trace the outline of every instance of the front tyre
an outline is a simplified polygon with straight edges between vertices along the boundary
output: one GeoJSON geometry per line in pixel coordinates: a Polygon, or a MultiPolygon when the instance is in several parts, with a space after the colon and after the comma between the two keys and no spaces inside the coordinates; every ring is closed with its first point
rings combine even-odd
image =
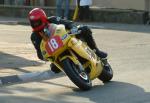
{"type": "Polygon", "coordinates": [[[64,71],[71,81],[82,90],[88,90],[92,88],[92,84],[90,79],[89,78],[88,74],[83,70],[80,69],[79,66],[75,65],[71,60],[67,58],[68,59],[66,59],[62,61],[63,65],[63,67],[64,71]]]}

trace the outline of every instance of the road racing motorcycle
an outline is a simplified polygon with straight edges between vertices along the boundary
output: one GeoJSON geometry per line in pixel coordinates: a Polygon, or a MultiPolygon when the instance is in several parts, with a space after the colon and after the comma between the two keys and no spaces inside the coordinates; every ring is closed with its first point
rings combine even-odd
{"type": "Polygon", "coordinates": [[[43,38],[41,43],[40,46],[41,51],[43,56],[46,61],[49,61],[55,65],[59,70],[64,72],[74,84],[82,90],[88,90],[92,88],[92,80],[96,79],[97,78],[104,82],[108,82],[112,79],[113,75],[113,71],[108,62],[107,67],[107,69],[104,65],[104,64],[100,58],[95,54],[94,50],[91,50],[85,42],[78,39],[75,37],[80,33],[69,34],[69,31],[66,30],[64,25],[58,25],[54,24],[50,23],[52,24],[48,24],[40,34],[42,37],[43,38]]]}

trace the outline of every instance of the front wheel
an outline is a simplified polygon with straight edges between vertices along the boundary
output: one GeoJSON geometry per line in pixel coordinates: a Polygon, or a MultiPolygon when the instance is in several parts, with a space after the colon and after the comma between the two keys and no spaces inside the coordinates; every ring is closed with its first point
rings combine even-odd
{"type": "Polygon", "coordinates": [[[104,82],[105,83],[110,81],[113,77],[113,71],[109,63],[108,62],[107,66],[104,66],[102,72],[99,76],[98,78],[104,82]]]}
{"type": "Polygon", "coordinates": [[[63,63],[63,67],[64,71],[71,81],[82,90],[88,90],[92,88],[92,84],[90,79],[89,78],[88,74],[83,70],[85,69],[80,70],[82,69],[77,65],[73,63],[75,62],[71,62],[73,61],[71,60],[67,58],[68,59],[63,60],[62,63],[63,63]]]}

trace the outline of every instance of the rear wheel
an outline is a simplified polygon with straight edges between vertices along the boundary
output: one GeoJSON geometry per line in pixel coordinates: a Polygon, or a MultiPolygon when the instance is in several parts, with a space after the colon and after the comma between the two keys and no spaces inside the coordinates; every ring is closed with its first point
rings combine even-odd
{"type": "Polygon", "coordinates": [[[74,64],[71,60],[67,58],[68,59],[66,59],[62,61],[63,65],[64,72],[65,72],[68,77],[69,77],[72,82],[82,90],[87,90],[91,89],[92,85],[91,80],[90,81],[88,74],[84,71],[83,67],[82,70],[78,65],[74,64]]]}
{"type": "Polygon", "coordinates": [[[113,77],[113,71],[109,63],[108,62],[107,66],[104,66],[102,72],[99,76],[98,78],[104,82],[105,83],[110,81],[113,77]]]}

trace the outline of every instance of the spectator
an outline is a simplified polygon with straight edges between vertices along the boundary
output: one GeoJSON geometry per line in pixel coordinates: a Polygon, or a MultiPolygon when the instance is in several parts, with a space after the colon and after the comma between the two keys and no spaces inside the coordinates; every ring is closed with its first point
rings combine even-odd
{"type": "Polygon", "coordinates": [[[70,0],[56,0],[56,16],[63,17],[61,18],[68,19],[69,15],[70,5],[70,0]],[[63,8],[62,7],[64,3],[64,14],[63,12],[63,8]]]}
{"type": "Polygon", "coordinates": [[[15,5],[15,0],[6,0],[3,2],[7,5],[15,5]]]}
{"type": "Polygon", "coordinates": [[[88,21],[90,18],[90,8],[89,8],[91,4],[92,6],[92,0],[80,0],[79,3],[79,20],[84,21],[88,21]]]}
{"type": "Polygon", "coordinates": [[[30,0],[25,0],[25,5],[28,6],[30,5],[30,0]]]}
{"type": "Polygon", "coordinates": [[[16,5],[24,5],[25,0],[16,0],[16,5]]]}
{"type": "Polygon", "coordinates": [[[74,9],[74,14],[72,19],[74,20],[72,21],[76,21],[78,18],[79,10],[79,6],[80,0],[75,0],[76,4],[75,11],[74,9]]]}

